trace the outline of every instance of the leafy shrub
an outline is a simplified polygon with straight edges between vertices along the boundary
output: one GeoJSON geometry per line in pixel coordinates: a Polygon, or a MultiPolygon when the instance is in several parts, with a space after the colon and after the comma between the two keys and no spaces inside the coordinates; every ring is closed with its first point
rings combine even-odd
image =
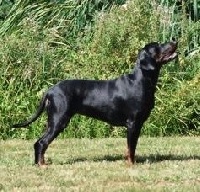
{"type": "MultiPolygon", "coordinates": [[[[193,79],[189,80],[178,81],[177,79],[173,79],[179,82],[176,86],[171,89],[165,90],[159,89],[157,95],[157,99],[156,106],[145,127],[143,133],[148,135],[155,136],[161,136],[179,134],[194,134],[199,135],[200,121],[200,86],[199,81],[200,83],[200,78],[199,74],[196,74],[193,79]]],[[[198,64],[200,70],[200,63],[196,63],[198,64]]]]}
{"type": "MultiPolygon", "coordinates": [[[[198,94],[199,87],[197,82],[199,81],[199,45],[196,38],[191,41],[191,36],[199,30],[199,26],[198,22],[188,21],[184,14],[175,15],[173,7],[168,7],[157,4],[153,1],[138,0],[132,1],[120,6],[111,4],[103,6],[103,9],[98,10],[98,5],[94,5],[93,1],[82,1],[81,6],[73,1],[61,1],[55,4],[44,1],[32,4],[28,1],[19,1],[13,6],[9,16],[0,29],[1,36],[0,41],[0,56],[1,74],[4,74],[0,78],[0,97],[1,101],[0,108],[1,113],[0,122],[0,137],[5,138],[11,137],[32,138],[41,135],[41,129],[45,128],[45,116],[41,116],[41,121],[38,121],[30,126],[30,129],[25,129],[17,130],[8,128],[12,123],[21,121],[34,112],[39,101],[44,91],[61,79],[78,78],[107,79],[114,78],[124,73],[129,73],[133,68],[137,56],[138,50],[150,41],[167,41],[173,36],[178,37],[180,32],[179,45],[179,49],[180,53],[179,64],[171,64],[163,68],[160,80],[158,86],[156,106],[148,122],[146,122],[143,134],[152,135],[161,135],[194,133],[198,135],[199,125],[199,102],[200,98],[198,94]],[[191,50],[188,45],[192,42],[196,48],[191,50]],[[184,58],[185,50],[188,50],[188,57],[184,58]],[[89,19],[85,17],[85,13],[92,15],[89,19]],[[80,26],[76,22],[81,22],[80,26]]],[[[125,129],[119,129],[93,119],[85,118],[87,117],[76,116],[71,121],[68,128],[61,137],[114,137],[125,136],[126,132],[125,129]]],[[[124,1],[116,1],[116,3],[122,4],[124,1]]]]}

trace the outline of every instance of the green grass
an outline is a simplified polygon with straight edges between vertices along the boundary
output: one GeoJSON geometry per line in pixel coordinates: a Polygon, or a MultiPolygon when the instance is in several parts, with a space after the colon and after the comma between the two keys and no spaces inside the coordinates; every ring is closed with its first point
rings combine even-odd
{"type": "Polygon", "coordinates": [[[82,191],[93,191],[97,192],[104,191],[168,191],[200,191],[200,156],[199,149],[200,137],[165,137],[153,138],[141,137],[137,149],[137,163],[131,167],[127,165],[123,157],[126,147],[126,140],[121,138],[95,139],[65,139],[67,140],[58,139],[54,141],[47,152],[46,157],[51,164],[46,168],[39,168],[33,165],[33,140],[12,140],[0,141],[1,148],[0,149],[0,191],[82,191]]]}

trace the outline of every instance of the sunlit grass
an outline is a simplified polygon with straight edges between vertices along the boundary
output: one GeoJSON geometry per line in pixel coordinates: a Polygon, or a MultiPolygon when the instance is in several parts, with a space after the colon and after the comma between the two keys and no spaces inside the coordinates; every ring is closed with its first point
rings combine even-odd
{"type": "Polygon", "coordinates": [[[127,165],[123,157],[126,147],[126,139],[115,139],[111,138],[105,139],[77,139],[55,140],[47,152],[46,157],[50,163],[47,168],[43,169],[33,165],[33,140],[28,141],[24,140],[9,140],[0,142],[1,147],[0,152],[0,190],[5,191],[96,191],[187,191],[200,191],[200,155],[199,151],[200,137],[175,137],[153,138],[141,137],[139,143],[137,150],[137,163],[131,167],[127,165]]]}

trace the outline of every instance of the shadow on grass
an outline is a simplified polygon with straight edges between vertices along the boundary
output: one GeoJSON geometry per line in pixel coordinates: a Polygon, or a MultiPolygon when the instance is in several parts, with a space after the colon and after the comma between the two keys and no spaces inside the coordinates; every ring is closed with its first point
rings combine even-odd
{"type": "Polygon", "coordinates": [[[123,155],[117,154],[115,155],[107,155],[100,157],[96,157],[88,158],[84,157],[78,158],[70,159],[64,162],[59,163],[62,165],[67,164],[72,164],[74,163],[87,161],[92,162],[96,162],[105,161],[112,162],[120,160],[123,160],[124,159],[123,155]]]}
{"type": "MultiPolygon", "coordinates": [[[[190,155],[188,156],[184,155],[180,155],[168,154],[164,155],[156,154],[149,154],[151,155],[137,156],[136,157],[136,163],[142,163],[140,164],[147,163],[155,163],[168,160],[169,161],[177,161],[196,160],[200,160],[200,156],[196,155],[190,155]]],[[[113,155],[105,155],[101,157],[97,157],[85,158],[87,157],[76,158],[70,159],[64,162],[60,162],[59,164],[61,165],[68,164],[74,164],[74,163],[87,161],[92,162],[98,162],[103,161],[112,162],[122,160],[126,161],[125,160],[124,156],[121,154],[117,154],[113,155]]]]}
{"type": "Polygon", "coordinates": [[[169,161],[179,161],[196,160],[200,160],[200,156],[196,155],[183,155],[167,154],[162,155],[160,154],[149,154],[151,155],[137,156],[136,161],[138,163],[147,163],[145,162],[151,163],[155,163],[168,160],[169,161]]]}

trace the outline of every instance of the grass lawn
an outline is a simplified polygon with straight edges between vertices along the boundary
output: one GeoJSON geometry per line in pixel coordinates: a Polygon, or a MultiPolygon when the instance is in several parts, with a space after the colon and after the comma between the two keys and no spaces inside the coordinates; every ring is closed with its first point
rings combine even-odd
{"type": "Polygon", "coordinates": [[[137,149],[137,163],[133,166],[128,166],[123,158],[126,147],[126,139],[121,138],[93,139],[57,139],[50,146],[46,154],[46,158],[50,164],[47,168],[39,168],[33,165],[33,140],[12,140],[0,141],[0,191],[49,191],[80,191],[87,192],[91,191],[98,192],[129,191],[127,192],[138,191],[171,191],[186,191],[184,192],[200,191],[200,137],[174,137],[154,138],[140,137],[139,143],[137,149]]]}

